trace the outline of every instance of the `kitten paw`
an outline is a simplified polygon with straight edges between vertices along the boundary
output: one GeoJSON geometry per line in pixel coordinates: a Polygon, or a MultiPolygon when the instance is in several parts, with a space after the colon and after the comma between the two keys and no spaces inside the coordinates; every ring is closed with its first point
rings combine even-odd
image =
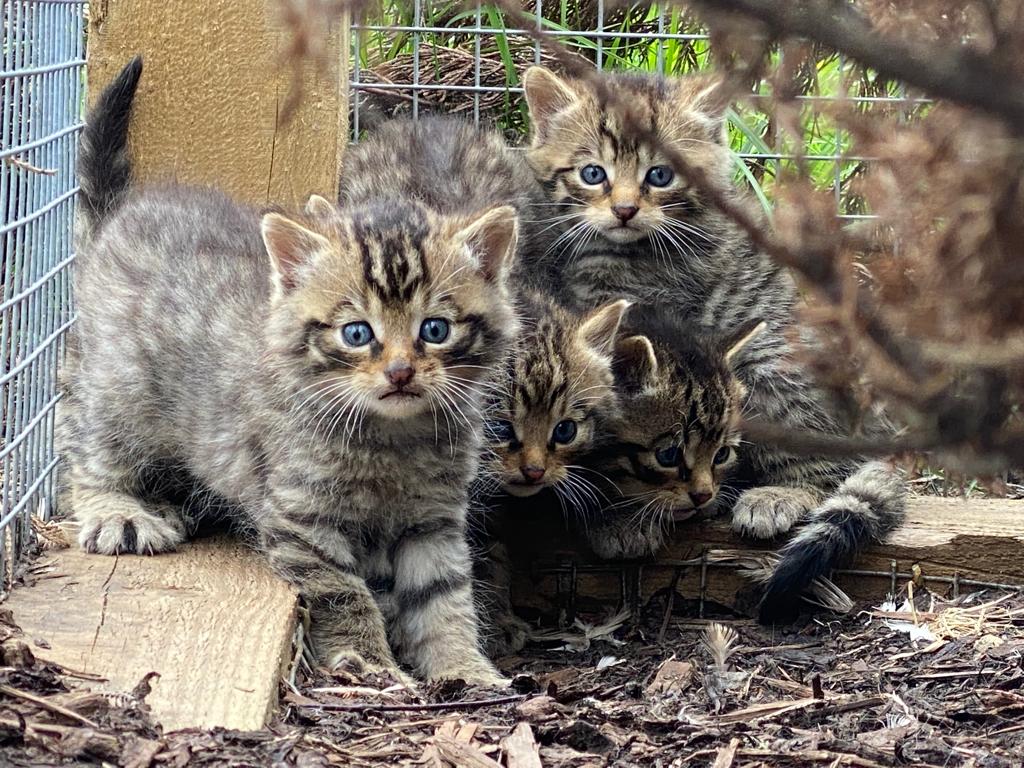
{"type": "Polygon", "coordinates": [[[732,518],[732,529],[742,536],[760,539],[770,539],[787,532],[796,524],[798,520],[817,505],[817,501],[813,494],[803,489],[784,487],[769,487],[748,489],[738,499],[733,509],[732,518]]]}
{"type": "Polygon", "coordinates": [[[489,632],[484,644],[487,655],[492,658],[499,658],[515,654],[522,650],[528,640],[531,628],[527,622],[509,612],[490,617],[488,628],[489,632]]]}
{"type": "Polygon", "coordinates": [[[408,687],[416,686],[416,681],[397,667],[389,664],[374,663],[369,661],[357,651],[350,649],[344,649],[331,654],[327,661],[328,668],[333,671],[340,671],[357,678],[363,678],[369,675],[387,675],[393,678],[399,683],[408,687]]]}
{"type": "Polygon", "coordinates": [[[610,560],[625,559],[636,559],[651,556],[660,549],[664,542],[665,532],[660,526],[646,527],[637,526],[618,528],[597,528],[588,535],[588,540],[595,554],[602,559],[610,560]]]}
{"type": "Polygon", "coordinates": [[[175,550],[186,538],[183,525],[176,516],[161,517],[145,510],[136,501],[119,503],[116,508],[97,514],[79,515],[82,524],[79,534],[79,545],[87,552],[111,555],[120,554],[146,554],[151,555],[175,550]]]}
{"type": "Polygon", "coordinates": [[[506,688],[511,684],[511,680],[502,676],[498,671],[489,665],[475,665],[470,667],[456,668],[433,674],[428,678],[433,682],[448,680],[461,680],[470,685],[485,687],[506,688]]]}

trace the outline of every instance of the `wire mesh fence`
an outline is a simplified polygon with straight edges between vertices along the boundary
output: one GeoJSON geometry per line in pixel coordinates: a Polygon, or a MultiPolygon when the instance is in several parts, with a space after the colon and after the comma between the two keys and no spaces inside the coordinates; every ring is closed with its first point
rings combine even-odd
{"type": "MultiPolygon", "coordinates": [[[[528,65],[553,63],[534,33],[538,29],[599,69],[683,74],[705,70],[712,64],[712,44],[708,31],[674,4],[624,4],[593,0],[527,0],[522,4],[532,24],[524,25],[525,16],[510,22],[500,8],[484,4],[468,5],[460,0],[392,0],[352,25],[351,123],[354,140],[381,120],[402,114],[414,117],[429,113],[455,114],[498,126],[514,142],[523,138],[529,121],[518,77],[528,65]]],[[[909,116],[927,103],[907,96],[901,86],[855,66],[830,51],[816,53],[814,70],[800,73],[797,100],[801,105],[799,142],[789,139],[771,110],[771,85],[759,82],[746,101],[729,112],[730,143],[737,162],[737,174],[769,208],[775,181],[798,161],[818,187],[833,190],[839,215],[850,220],[871,215],[855,186],[871,159],[857,155],[847,132],[830,116],[826,105],[842,100],[864,111],[894,110],[909,116]]],[[[783,53],[773,53],[776,63],[783,53]]]]}
{"type": "Polygon", "coordinates": [[[44,519],[50,515],[55,488],[57,459],[53,447],[55,409],[60,398],[56,382],[57,369],[64,353],[65,335],[74,319],[70,294],[75,194],[77,190],[74,169],[77,135],[81,125],[83,92],[85,0],[3,0],[2,125],[0,129],[0,183],[2,291],[0,298],[0,377],[2,404],[2,442],[0,446],[0,594],[8,587],[29,536],[33,515],[44,519]]]}

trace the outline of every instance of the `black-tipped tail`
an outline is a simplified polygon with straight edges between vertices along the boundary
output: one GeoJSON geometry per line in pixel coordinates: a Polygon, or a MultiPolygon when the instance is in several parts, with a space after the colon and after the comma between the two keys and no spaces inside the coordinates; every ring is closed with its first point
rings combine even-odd
{"type": "Polygon", "coordinates": [[[81,208],[88,220],[90,228],[101,222],[116,205],[130,184],[132,170],[127,145],[128,128],[134,97],[143,69],[142,57],[137,56],[128,63],[113,82],[103,90],[89,114],[80,141],[78,168],[81,208]]]}
{"type": "Polygon", "coordinates": [[[864,546],[873,541],[880,541],[903,521],[905,516],[906,488],[901,473],[882,462],[871,462],[863,465],[838,487],[835,493],[813,512],[808,522],[780,551],[781,559],[766,584],[760,607],[760,620],[764,623],[791,620],[801,611],[801,594],[815,578],[826,575],[835,568],[848,564],[864,546]]]}

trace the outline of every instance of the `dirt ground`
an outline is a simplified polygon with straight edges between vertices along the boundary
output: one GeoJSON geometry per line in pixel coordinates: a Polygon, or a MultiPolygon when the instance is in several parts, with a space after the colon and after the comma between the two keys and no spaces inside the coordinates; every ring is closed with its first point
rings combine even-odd
{"type": "Polygon", "coordinates": [[[866,605],[847,617],[811,616],[784,630],[765,628],[743,618],[688,618],[686,601],[677,600],[667,617],[663,598],[654,599],[635,623],[624,617],[592,617],[500,664],[514,680],[509,691],[473,690],[456,683],[408,691],[385,681],[299,669],[295,683],[282,682],[282,713],[270,727],[256,732],[190,730],[164,734],[145,706],[148,680],[124,695],[89,693],[89,677],[42,662],[46,654],[0,614],[0,765],[249,766],[393,766],[547,768],[606,766],[764,766],[771,765],[882,766],[1020,766],[1024,755],[1024,594],[987,592],[967,595],[952,603],[919,591],[911,605],[866,605]]]}

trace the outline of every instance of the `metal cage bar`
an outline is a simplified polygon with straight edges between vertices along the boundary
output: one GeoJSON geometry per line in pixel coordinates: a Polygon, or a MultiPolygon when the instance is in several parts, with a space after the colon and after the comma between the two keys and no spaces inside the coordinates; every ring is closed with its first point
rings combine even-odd
{"type": "Polygon", "coordinates": [[[8,588],[31,535],[32,517],[47,518],[53,509],[57,462],[53,446],[55,413],[61,395],[57,386],[57,369],[63,357],[66,333],[73,321],[70,269],[74,259],[73,242],[76,141],[82,125],[85,0],[3,0],[3,65],[0,74],[2,124],[0,128],[0,181],[2,292],[0,296],[0,399],[3,407],[0,450],[0,594],[8,588]]]}
{"type": "MultiPolygon", "coordinates": [[[[468,3],[461,0],[385,0],[370,16],[352,21],[353,63],[350,80],[353,140],[372,128],[375,120],[401,114],[418,115],[434,112],[462,114],[478,122],[495,123],[510,136],[526,131],[518,76],[528,64],[544,62],[543,49],[531,33],[537,28],[603,69],[635,68],[671,74],[687,72],[706,63],[710,36],[676,7],[652,4],[562,3],[539,0],[523,4],[523,16],[513,19],[486,2],[468,3]]],[[[820,136],[809,128],[803,144],[783,139],[777,130],[766,136],[767,120],[737,114],[731,117],[734,152],[738,163],[775,179],[795,162],[816,170],[820,186],[833,192],[839,217],[850,220],[869,218],[847,184],[851,168],[872,162],[851,150],[848,133],[834,125],[820,136]],[[761,141],[743,139],[759,132],[761,141]]],[[[864,109],[894,107],[905,110],[925,102],[921,99],[908,99],[901,89],[860,87],[848,92],[848,62],[838,55],[810,88],[795,97],[812,112],[828,102],[845,101],[864,109]]],[[[769,96],[756,89],[749,100],[754,108],[769,96]]]]}

